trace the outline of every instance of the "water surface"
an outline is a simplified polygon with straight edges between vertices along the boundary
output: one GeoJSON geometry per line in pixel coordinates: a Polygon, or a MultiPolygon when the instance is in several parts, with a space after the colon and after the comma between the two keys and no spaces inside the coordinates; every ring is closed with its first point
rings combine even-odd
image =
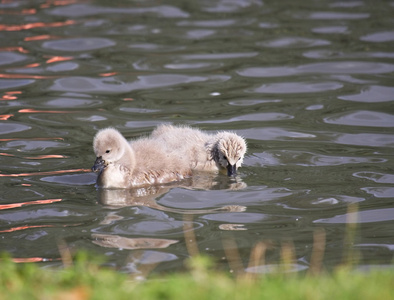
{"type": "Polygon", "coordinates": [[[268,245],[265,262],[268,266],[279,264],[282,244],[293,243],[295,260],[291,270],[308,270],[311,260],[314,232],[326,232],[324,267],[330,269],[342,263],[350,248],[353,263],[363,266],[391,264],[394,250],[394,158],[394,59],[393,2],[387,1],[265,1],[252,0],[232,1],[96,1],[50,1],[0,2],[0,249],[23,261],[35,261],[51,265],[62,265],[60,249],[65,245],[73,251],[84,249],[106,256],[108,264],[124,272],[139,274],[145,265],[155,264],[157,271],[175,271],[183,268],[185,259],[191,255],[190,240],[195,241],[198,251],[212,257],[225,268],[229,268],[225,250],[229,240],[236,244],[246,271],[267,272],[265,265],[247,268],[251,250],[260,240],[268,245]],[[179,184],[124,191],[99,191],[94,187],[95,175],[89,171],[95,159],[91,144],[96,130],[109,126],[117,127],[129,140],[148,134],[161,123],[186,124],[209,131],[232,130],[245,137],[249,148],[245,162],[236,181],[223,176],[201,175],[179,184]],[[355,237],[349,240],[347,229],[356,225],[355,237]]]}

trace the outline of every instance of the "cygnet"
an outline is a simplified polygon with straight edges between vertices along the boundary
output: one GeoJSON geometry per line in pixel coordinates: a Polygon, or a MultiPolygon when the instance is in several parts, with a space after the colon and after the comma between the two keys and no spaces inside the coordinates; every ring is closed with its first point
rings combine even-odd
{"type": "Polygon", "coordinates": [[[215,134],[205,133],[197,129],[185,126],[159,125],[152,133],[150,137],[142,138],[129,143],[115,128],[107,128],[100,131],[96,134],[93,144],[96,160],[92,170],[99,173],[97,180],[97,186],[105,188],[128,188],[154,184],[167,183],[184,179],[191,176],[193,171],[201,171],[216,172],[223,170],[230,176],[235,175],[237,170],[242,164],[247,147],[244,139],[235,133],[229,132],[219,132],[215,134]]]}
{"type": "Polygon", "coordinates": [[[237,170],[242,164],[247,148],[245,139],[235,133],[231,132],[221,131],[214,134],[205,133],[203,131],[186,126],[160,125],[152,133],[152,137],[158,140],[161,139],[163,144],[169,149],[175,152],[179,158],[186,158],[192,170],[216,172],[222,170],[226,171],[227,175],[231,176],[235,175],[237,170]]]}
{"type": "Polygon", "coordinates": [[[97,186],[104,188],[128,188],[155,184],[166,183],[181,180],[191,175],[191,169],[185,159],[178,159],[172,154],[166,151],[158,140],[150,138],[142,138],[129,143],[120,132],[113,128],[106,128],[98,132],[95,137],[93,143],[93,148],[97,158],[91,171],[98,172],[97,186]]]}

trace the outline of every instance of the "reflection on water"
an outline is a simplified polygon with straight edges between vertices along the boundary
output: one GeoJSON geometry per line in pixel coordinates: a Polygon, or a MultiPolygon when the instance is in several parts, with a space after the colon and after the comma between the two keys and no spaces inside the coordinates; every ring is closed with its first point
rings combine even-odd
{"type": "Polygon", "coordinates": [[[175,240],[158,239],[146,238],[136,238],[132,239],[119,236],[115,235],[92,234],[93,243],[99,245],[103,247],[115,248],[132,250],[137,249],[146,249],[165,248],[169,247],[172,243],[173,244],[178,242],[175,240]]]}
{"type": "Polygon", "coordinates": [[[185,258],[194,253],[205,253],[228,265],[226,240],[234,240],[230,248],[237,248],[242,261],[246,263],[260,240],[267,244],[265,263],[245,264],[245,272],[267,273],[277,266],[284,240],[294,242],[294,261],[287,263],[287,271],[299,271],[310,268],[313,261],[312,246],[315,232],[323,228],[326,240],[323,263],[329,270],[342,262],[342,252],[347,251],[346,226],[349,220],[357,220],[358,228],[352,245],[359,253],[359,265],[391,264],[394,241],[392,237],[394,181],[393,158],[394,136],[393,83],[394,63],[392,19],[393,3],[384,1],[305,1],[301,4],[282,1],[259,0],[182,2],[140,1],[64,1],[0,1],[0,250],[10,252],[17,262],[44,262],[57,265],[61,259],[59,245],[63,243],[74,250],[84,249],[107,256],[109,264],[125,272],[140,272],[143,265],[157,264],[158,271],[181,270],[185,258]],[[117,127],[129,140],[149,134],[155,126],[163,123],[188,124],[208,131],[231,130],[247,138],[249,151],[237,179],[220,176],[197,175],[190,179],[175,184],[128,190],[95,190],[96,175],[88,171],[93,159],[92,139],[97,130],[110,126],[117,127]],[[347,206],[356,204],[359,212],[348,212],[347,206]]]}
{"type": "Polygon", "coordinates": [[[154,185],[130,189],[98,189],[98,202],[109,207],[136,206],[144,206],[168,212],[172,212],[182,214],[201,214],[219,211],[231,211],[239,212],[244,211],[247,207],[240,205],[228,205],[212,209],[188,209],[180,209],[168,207],[159,204],[156,200],[166,194],[172,189],[177,188],[195,190],[219,190],[223,191],[230,190],[236,191],[246,188],[246,184],[239,178],[231,178],[213,174],[195,173],[192,177],[181,181],[168,184],[158,185],[154,185]]]}

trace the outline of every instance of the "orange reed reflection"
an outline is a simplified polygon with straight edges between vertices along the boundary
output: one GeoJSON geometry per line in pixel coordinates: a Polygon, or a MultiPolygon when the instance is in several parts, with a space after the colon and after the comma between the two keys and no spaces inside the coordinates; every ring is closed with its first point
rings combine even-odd
{"type": "Polygon", "coordinates": [[[0,10],[0,14],[15,15],[29,15],[36,14],[37,10],[33,8],[31,9],[23,9],[20,11],[3,10],[0,10]]]}
{"type": "Polygon", "coordinates": [[[54,22],[50,23],[38,22],[26,24],[18,25],[12,25],[0,24],[0,31],[16,31],[27,30],[35,28],[55,27],[59,27],[63,26],[72,25],[76,23],[76,21],[72,20],[66,20],[68,21],[60,22],[54,22]]]}
{"type": "Polygon", "coordinates": [[[23,157],[26,159],[40,159],[55,158],[67,158],[67,156],[61,155],[39,155],[41,156],[31,157],[23,157]]]}
{"type": "Polygon", "coordinates": [[[64,6],[76,3],[79,1],[77,0],[49,0],[39,6],[42,8],[48,8],[52,6],[64,6]]]}
{"type": "Polygon", "coordinates": [[[65,57],[59,56],[55,56],[50,58],[45,62],[48,64],[56,62],[58,62],[71,60],[74,58],[72,57],[65,57]]]}
{"type": "Polygon", "coordinates": [[[24,41],[33,41],[44,40],[53,39],[54,37],[50,35],[39,35],[37,36],[26,37],[25,36],[24,41]]]}
{"type": "Polygon", "coordinates": [[[8,91],[2,96],[1,96],[0,100],[16,100],[18,97],[14,95],[18,94],[22,94],[22,92],[20,91],[8,91]]]}
{"type": "Polygon", "coordinates": [[[61,260],[61,258],[59,258],[55,259],[51,258],[34,257],[30,258],[12,258],[11,260],[16,263],[24,263],[39,262],[50,261],[61,260]]]}
{"type": "Polygon", "coordinates": [[[41,66],[40,65],[40,63],[33,63],[31,64],[25,65],[24,68],[33,68],[41,66]]]}
{"type": "Polygon", "coordinates": [[[0,155],[5,156],[15,156],[12,154],[4,153],[0,153],[0,155]]]}
{"type": "Polygon", "coordinates": [[[27,109],[21,109],[17,112],[22,113],[74,113],[74,111],[47,111],[43,110],[27,109]]]}
{"type": "Polygon", "coordinates": [[[0,115],[0,120],[4,121],[9,119],[11,117],[15,115],[12,114],[8,114],[4,115],[0,115]]]}
{"type": "Polygon", "coordinates": [[[14,227],[9,229],[3,230],[0,231],[0,233],[6,233],[18,231],[23,230],[34,228],[51,227],[55,227],[52,225],[32,225],[28,226],[24,226],[14,227]]]}
{"type": "Polygon", "coordinates": [[[6,47],[4,48],[0,48],[0,51],[16,51],[22,53],[28,53],[30,52],[22,47],[6,47]]]}
{"type": "MultiPolygon", "coordinates": [[[[46,228],[51,227],[52,229],[55,225],[43,224],[41,225],[27,225],[15,227],[9,228],[10,229],[1,230],[0,233],[6,233],[18,231],[30,229],[35,228],[46,228]]],[[[60,225],[58,224],[56,225],[58,228],[59,226],[63,227],[78,226],[82,224],[78,223],[76,224],[72,224],[60,225]]]]}
{"type": "Polygon", "coordinates": [[[72,169],[68,170],[63,170],[51,171],[35,172],[27,173],[7,174],[0,174],[0,177],[20,177],[33,176],[42,175],[40,176],[48,175],[52,175],[68,173],[76,173],[81,172],[85,173],[87,172],[91,172],[91,170],[89,169],[72,169]]]}
{"type": "Polygon", "coordinates": [[[0,74],[0,78],[4,78],[19,79],[50,79],[57,78],[57,76],[44,76],[36,75],[18,74],[0,74]]]}
{"type": "Polygon", "coordinates": [[[50,204],[56,202],[62,201],[62,199],[49,199],[45,200],[37,200],[33,201],[23,202],[8,204],[4,204],[0,205],[0,210],[11,209],[21,207],[27,205],[46,204],[50,204]]]}
{"type": "Polygon", "coordinates": [[[115,72],[110,72],[108,73],[103,73],[99,74],[99,76],[106,77],[113,76],[119,73],[115,72]]]}

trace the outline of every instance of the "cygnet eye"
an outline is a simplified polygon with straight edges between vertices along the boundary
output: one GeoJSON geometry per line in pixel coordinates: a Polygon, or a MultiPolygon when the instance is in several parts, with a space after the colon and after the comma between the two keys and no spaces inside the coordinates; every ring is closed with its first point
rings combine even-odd
{"type": "Polygon", "coordinates": [[[226,156],[223,156],[223,159],[227,160],[228,162],[228,160],[226,156]]]}
{"type": "Polygon", "coordinates": [[[110,150],[106,150],[106,153],[110,153],[110,150]]]}

